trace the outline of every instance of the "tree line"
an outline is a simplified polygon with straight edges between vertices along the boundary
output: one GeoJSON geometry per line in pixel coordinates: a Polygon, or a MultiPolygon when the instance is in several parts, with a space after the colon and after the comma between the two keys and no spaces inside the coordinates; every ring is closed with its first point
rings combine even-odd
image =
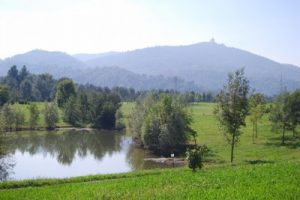
{"type": "Polygon", "coordinates": [[[90,127],[102,129],[111,129],[116,127],[116,113],[120,106],[121,99],[118,94],[107,88],[103,88],[90,85],[81,85],[75,84],[70,78],[63,78],[59,80],[52,79],[52,76],[47,74],[37,75],[30,74],[24,65],[20,71],[14,65],[8,72],[7,76],[3,78],[0,87],[1,124],[1,127],[6,130],[20,130],[24,125],[27,117],[28,124],[30,129],[36,129],[42,113],[44,120],[44,126],[48,129],[54,129],[59,121],[59,110],[62,110],[62,120],[73,126],[82,127],[90,127]],[[13,106],[14,103],[28,104],[29,116],[21,109],[17,106],[13,106]],[[45,101],[44,109],[39,109],[33,101],[45,101]]]}

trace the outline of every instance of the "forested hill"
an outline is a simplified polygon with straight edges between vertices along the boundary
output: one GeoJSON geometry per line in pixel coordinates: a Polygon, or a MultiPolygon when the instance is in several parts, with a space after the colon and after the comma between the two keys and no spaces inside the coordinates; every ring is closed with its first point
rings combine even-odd
{"type": "Polygon", "coordinates": [[[23,54],[19,54],[14,56],[10,58],[7,58],[0,63],[0,70],[1,76],[5,75],[11,66],[15,65],[20,67],[24,65],[31,71],[35,73],[43,73],[48,72],[56,77],[63,76],[68,76],[76,70],[83,69],[86,65],[86,64],[65,53],[61,52],[53,52],[42,50],[33,50],[23,54]]]}
{"type": "MultiPolygon", "coordinates": [[[[120,86],[133,88],[138,90],[161,89],[176,89],[180,91],[205,91],[204,89],[199,87],[191,81],[186,81],[176,77],[168,77],[161,75],[156,76],[152,75],[139,74],[117,67],[112,66],[110,67],[105,67],[93,68],[71,56],[65,53],[59,52],[52,52],[40,50],[35,50],[27,53],[14,56],[14,57],[5,59],[2,63],[0,61],[0,77],[6,76],[8,69],[15,64],[19,69],[26,64],[27,69],[35,74],[39,74],[48,73],[52,75],[56,78],[69,77],[81,84],[92,84],[97,86],[108,87],[120,86]]],[[[83,55],[77,55],[83,59],[90,57],[83,55]]],[[[113,53],[108,53],[108,55],[113,53]]]]}
{"type": "Polygon", "coordinates": [[[289,90],[293,90],[300,87],[300,67],[279,63],[266,58],[246,51],[216,43],[213,41],[181,46],[159,46],[125,52],[111,52],[96,54],[77,54],[73,56],[60,52],[51,52],[40,50],[35,50],[27,53],[14,56],[0,61],[0,76],[4,76],[9,68],[13,65],[21,66],[26,65],[28,69],[34,73],[48,73],[53,74],[56,79],[65,76],[72,78],[80,83],[89,83],[101,86],[118,86],[133,87],[136,89],[149,89],[153,88],[170,89],[193,90],[216,91],[220,89],[225,81],[228,73],[234,71],[238,68],[244,67],[246,76],[249,78],[251,87],[259,92],[263,92],[268,95],[272,95],[278,93],[281,83],[289,90]]]}
{"type": "Polygon", "coordinates": [[[228,72],[235,70],[244,66],[246,75],[250,80],[252,87],[259,91],[269,94],[277,93],[280,87],[280,80],[282,76],[283,83],[287,88],[292,90],[300,87],[300,68],[296,66],[281,64],[266,58],[240,49],[228,47],[211,41],[212,42],[206,42],[183,46],[161,46],[142,49],[117,54],[98,58],[88,61],[87,64],[91,66],[108,66],[115,65],[137,73],[151,74],[155,75],[160,74],[167,76],[177,76],[186,80],[194,81],[198,85],[211,90],[218,90],[226,79],[228,72]]]}

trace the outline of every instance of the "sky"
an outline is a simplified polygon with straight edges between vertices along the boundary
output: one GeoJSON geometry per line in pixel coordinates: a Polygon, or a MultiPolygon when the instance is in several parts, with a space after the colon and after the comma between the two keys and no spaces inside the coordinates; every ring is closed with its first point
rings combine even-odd
{"type": "Polygon", "coordinates": [[[288,63],[300,66],[300,1],[296,0],[192,0],[56,0],[0,0],[0,58],[3,59],[20,53],[24,53],[33,49],[42,49],[52,51],[62,51],[70,54],[81,53],[96,53],[112,51],[125,51],[160,45],[184,45],[207,41],[213,38],[219,43],[242,49],[264,56],[281,63],[288,63]]]}

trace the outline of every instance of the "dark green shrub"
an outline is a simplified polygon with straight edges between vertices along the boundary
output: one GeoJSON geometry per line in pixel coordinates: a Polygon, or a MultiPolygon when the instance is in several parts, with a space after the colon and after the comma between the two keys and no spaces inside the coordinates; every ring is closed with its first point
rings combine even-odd
{"type": "Polygon", "coordinates": [[[196,145],[194,148],[191,148],[187,150],[186,154],[188,162],[188,166],[195,172],[197,167],[198,168],[201,169],[203,166],[203,158],[204,154],[208,151],[207,147],[205,145],[201,146],[196,145]]]}

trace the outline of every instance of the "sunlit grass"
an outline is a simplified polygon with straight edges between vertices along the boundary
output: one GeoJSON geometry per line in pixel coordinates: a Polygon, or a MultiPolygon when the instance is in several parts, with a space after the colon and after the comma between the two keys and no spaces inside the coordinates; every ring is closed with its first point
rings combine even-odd
{"type": "MultiPolygon", "coordinates": [[[[300,161],[283,163],[256,165],[246,165],[221,167],[205,169],[194,173],[190,170],[186,168],[162,170],[154,170],[121,174],[113,176],[105,176],[83,177],[60,181],[61,179],[48,180],[22,181],[24,188],[20,188],[16,190],[8,189],[0,191],[0,199],[99,199],[231,199],[300,199],[300,181],[299,177],[300,173],[300,161]]],[[[7,188],[13,188],[14,184],[10,184],[7,188]]]]}

